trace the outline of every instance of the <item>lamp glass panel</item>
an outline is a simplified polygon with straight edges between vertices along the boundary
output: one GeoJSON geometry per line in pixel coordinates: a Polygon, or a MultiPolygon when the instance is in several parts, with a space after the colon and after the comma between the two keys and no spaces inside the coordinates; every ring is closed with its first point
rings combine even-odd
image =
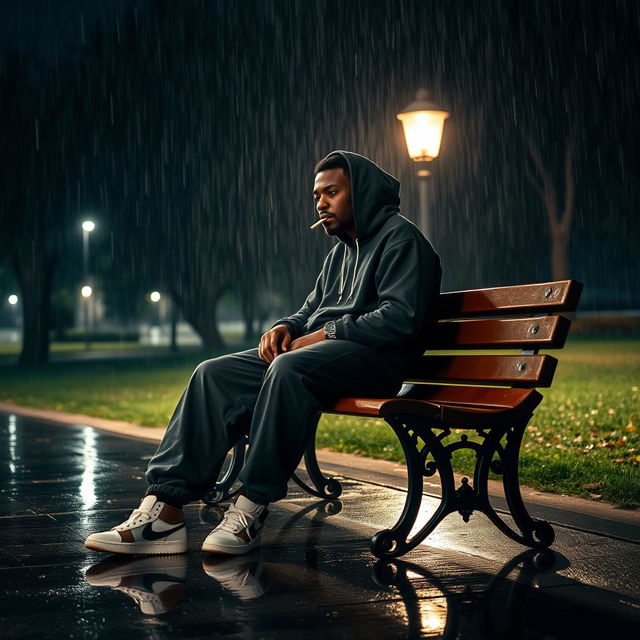
{"type": "Polygon", "coordinates": [[[397,115],[402,122],[409,154],[412,159],[436,158],[439,154],[445,119],[449,114],[441,111],[416,111],[397,115]]]}

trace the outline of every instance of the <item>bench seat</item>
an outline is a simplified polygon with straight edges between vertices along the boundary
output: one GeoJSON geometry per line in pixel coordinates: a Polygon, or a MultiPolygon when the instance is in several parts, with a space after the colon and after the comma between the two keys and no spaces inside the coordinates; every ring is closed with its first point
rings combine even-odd
{"type": "Polygon", "coordinates": [[[330,408],[325,409],[324,413],[344,414],[362,417],[383,418],[401,415],[424,417],[454,428],[472,428],[507,423],[520,419],[535,408],[542,399],[542,395],[533,389],[494,388],[430,385],[403,385],[413,387],[403,394],[402,390],[396,397],[386,398],[342,398],[330,408]]]}

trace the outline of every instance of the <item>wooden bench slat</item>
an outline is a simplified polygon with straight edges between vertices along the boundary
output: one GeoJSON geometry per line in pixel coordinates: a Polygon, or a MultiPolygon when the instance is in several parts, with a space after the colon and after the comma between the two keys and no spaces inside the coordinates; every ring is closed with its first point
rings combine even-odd
{"type": "Polygon", "coordinates": [[[439,387],[435,385],[413,385],[411,392],[401,397],[387,398],[342,398],[331,408],[324,409],[324,413],[335,413],[380,418],[397,415],[415,415],[453,425],[464,427],[488,426],[506,423],[511,420],[521,419],[523,415],[532,412],[542,399],[542,395],[532,389],[498,389],[466,387],[439,387]],[[454,400],[458,402],[443,402],[443,399],[454,400]]]}
{"type": "Polygon", "coordinates": [[[545,355],[438,355],[424,356],[416,361],[410,370],[406,380],[411,381],[450,383],[509,385],[528,388],[550,386],[558,362],[553,356],[545,355]]]}
{"type": "Polygon", "coordinates": [[[521,388],[506,388],[423,384],[406,384],[400,392],[397,397],[420,399],[438,403],[455,404],[465,406],[481,406],[498,409],[511,409],[519,407],[528,402],[532,395],[542,396],[531,389],[521,388]]]}
{"type": "Polygon", "coordinates": [[[571,279],[567,280],[522,285],[450,292],[441,293],[437,313],[438,319],[485,315],[502,315],[531,313],[570,312],[576,309],[582,288],[582,283],[571,279]]]}
{"type": "Polygon", "coordinates": [[[427,345],[427,349],[438,350],[464,348],[517,348],[522,349],[563,348],[571,322],[563,316],[552,315],[548,316],[529,318],[474,320],[440,321],[434,326],[434,334],[427,345]]]}

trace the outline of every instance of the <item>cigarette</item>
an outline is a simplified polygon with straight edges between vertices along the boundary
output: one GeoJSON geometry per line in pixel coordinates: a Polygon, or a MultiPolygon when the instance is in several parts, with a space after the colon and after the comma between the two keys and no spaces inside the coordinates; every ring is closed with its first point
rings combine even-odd
{"type": "Polygon", "coordinates": [[[314,229],[320,225],[321,225],[324,220],[324,218],[322,218],[308,228],[310,229],[314,229]]]}

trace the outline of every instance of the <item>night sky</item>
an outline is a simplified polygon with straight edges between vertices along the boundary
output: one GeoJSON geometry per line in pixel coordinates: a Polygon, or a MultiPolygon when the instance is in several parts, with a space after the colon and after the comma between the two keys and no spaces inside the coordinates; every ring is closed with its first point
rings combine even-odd
{"type": "MultiPolygon", "coordinates": [[[[446,125],[441,155],[433,164],[430,207],[434,228],[432,241],[444,264],[443,290],[550,280],[550,247],[544,209],[530,181],[525,133],[535,139],[562,198],[564,150],[570,131],[575,149],[576,199],[569,244],[570,276],[585,283],[582,309],[640,308],[640,285],[636,265],[640,205],[637,106],[640,95],[640,3],[630,2],[339,2],[203,1],[168,2],[114,0],[85,2],[0,2],[0,46],[6,54],[17,49],[23,61],[17,76],[27,87],[27,65],[40,65],[19,114],[23,138],[3,138],[5,150],[34,146],[34,121],[38,121],[38,169],[11,179],[29,184],[44,224],[63,217],[73,227],[87,209],[98,213],[102,235],[96,233],[96,266],[113,292],[133,275],[166,274],[182,268],[205,291],[224,268],[208,256],[222,235],[227,244],[218,251],[233,280],[240,271],[267,273],[271,287],[285,280],[284,305],[299,306],[333,241],[305,231],[314,216],[310,194],[313,164],[332,149],[345,148],[367,155],[401,180],[402,215],[417,220],[418,190],[396,113],[413,100],[416,90],[424,85],[452,114],[446,125]],[[140,264],[127,242],[133,237],[154,256],[176,250],[168,263],[140,264]]],[[[59,251],[70,242],[56,275],[59,287],[74,281],[78,235],[57,233],[59,251]]]]}

